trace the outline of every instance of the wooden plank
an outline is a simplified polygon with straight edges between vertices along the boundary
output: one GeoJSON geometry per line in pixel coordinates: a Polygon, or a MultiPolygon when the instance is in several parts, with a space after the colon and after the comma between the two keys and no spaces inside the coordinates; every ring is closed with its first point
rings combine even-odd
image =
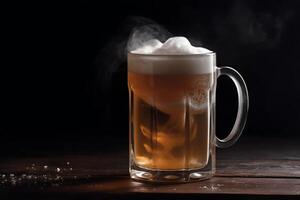
{"type": "Polygon", "coordinates": [[[127,177],[105,177],[96,179],[92,182],[88,182],[80,184],[63,185],[59,187],[54,187],[39,189],[29,188],[22,190],[18,189],[19,194],[17,195],[23,194],[42,198],[51,196],[56,197],[68,197],[78,199],[80,196],[86,199],[91,198],[102,199],[101,197],[113,198],[120,197],[163,197],[167,199],[173,197],[181,197],[184,199],[190,197],[210,197],[208,198],[216,197],[220,198],[240,196],[247,197],[279,197],[300,198],[300,179],[286,178],[239,178],[217,177],[204,181],[185,184],[150,184],[133,181],[127,177]]]}
{"type": "Polygon", "coordinates": [[[300,178],[300,160],[219,160],[217,163],[217,169],[216,176],[241,177],[283,177],[300,178]]]}
{"type": "MultiPolygon", "coordinates": [[[[122,154],[116,154],[85,156],[87,155],[53,157],[45,158],[35,158],[19,159],[7,161],[0,164],[0,174],[11,174],[9,173],[22,174],[27,173],[42,174],[55,173],[57,168],[61,169],[60,175],[81,177],[92,176],[101,176],[128,175],[128,157],[122,154]],[[46,171],[43,166],[48,166],[46,171]],[[68,170],[72,167],[72,171],[68,170]],[[33,163],[35,167],[32,167],[33,163]]],[[[223,160],[217,160],[217,167],[216,176],[248,177],[300,177],[300,160],[245,160],[247,159],[241,160],[221,159],[223,160]]]]}
{"type": "Polygon", "coordinates": [[[99,160],[99,156],[88,156],[72,157],[67,157],[48,159],[43,158],[39,160],[34,159],[24,159],[15,161],[11,161],[5,164],[2,163],[0,169],[6,170],[7,176],[9,172],[14,172],[16,180],[24,173],[31,174],[23,170],[28,163],[35,163],[35,170],[31,170],[31,173],[42,178],[46,173],[48,177],[54,177],[57,175],[64,178],[57,181],[47,181],[37,178],[35,185],[32,180],[26,180],[17,184],[13,187],[7,187],[12,190],[31,192],[35,196],[42,188],[43,193],[54,194],[58,196],[65,194],[96,194],[110,196],[121,195],[130,196],[137,193],[139,194],[144,193],[148,196],[155,194],[185,194],[197,196],[210,195],[244,195],[248,196],[259,195],[265,196],[288,195],[300,195],[300,184],[299,171],[300,161],[285,161],[283,160],[271,161],[220,160],[216,177],[209,180],[187,184],[159,185],[142,183],[131,180],[128,175],[128,171],[124,169],[126,163],[115,165],[115,161],[112,157],[99,160]],[[74,168],[71,170],[56,172],[56,166],[67,166],[65,161],[70,162],[68,166],[74,168]],[[44,163],[51,163],[46,171],[43,167],[44,163]]]}
{"type": "Polygon", "coordinates": [[[144,198],[153,199],[172,199],[176,198],[187,199],[201,198],[208,199],[228,199],[244,197],[246,198],[262,198],[271,197],[271,199],[284,198],[300,198],[300,150],[298,145],[287,145],[281,148],[273,148],[280,146],[280,142],[274,142],[264,145],[263,142],[259,143],[259,140],[254,140],[255,146],[251,142],[239,144],[230,149],[223,150],[219,150],[217,156],[217,169],[216,176],[209,180],[186,184],[150,184],[137,182],[130,179],[128,173],[128,155],[127,151],[123,151],[105,154],[83,155],[75,155],[50,156],[15,159],[2,159],[0,163],[0,191],[0,198],[9,193],[9,199],[13,198],[14,194],[17,199],[26,195],[29,199],[68,199],[103,199],[107,198],[138,199],[144,198]],[[8,180],[11,181],[1,185],[1,180],[8,180]],[[13,173],[13,177],[9,176],[13,173]],[[5,175],[4,179],[1,175],[5,175]],[[25,179],[21,178],[25,175],[25,179]]]}
{"type": "Polygon", "coordinates": [[[203,181],[186,184],[151,184],[138,182],[130,180],[129,177],[117,177],[113,178],[101,178],[92,183],[88,183],[81,185],[75,185],[52,189],[48,191],[55,192],[72,193],[75,191],[79,193],[113,193],[117,194],[138,193],[151,193],[164,194],[171,193],[178,194],[176,193],[189,194],[236,194],[259,195],[300,195],[300,179],[286,178],[237,178],[217,177],[211,178],[213,179],[203,181]]]}

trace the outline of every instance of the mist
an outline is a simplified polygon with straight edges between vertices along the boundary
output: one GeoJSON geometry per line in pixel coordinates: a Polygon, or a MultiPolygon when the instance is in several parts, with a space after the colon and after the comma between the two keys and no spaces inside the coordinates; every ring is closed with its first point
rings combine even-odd
{"type": "MultiPolygon", "coordinates": [[[[232,66],[243,74],[249,86],[250,97],[258,109],[254,111],[250,111],[250,116],[249,123],[255,131],[256,126],[252,125],[251,112],[255,115],[259,114],[268,118],[269,123],[278,124],[274,130],[283,130],[287,128],[280,125],[277,120],[283,120],[283,116],[276,120],[269,114],[273,112],[272,106],[257,98],[252,98],[252,95],[259,96],[266,95],[265,99],[271,98],[266,92],[265,88],[255,88],[257,84],[262,85],[263,83],[270,93],[276,93],[275,87],[278,91],[282,91],[282,86],[277,82],[270,81],[265,83],[265,75],[258,69],[264,66],[263,72],[269,70],[278,71],[282,70],[277,65],[277,61],[272,60],[273,55],[279,55],[285,43],[287,30],[291,27],[291,23],[294,23],[295,15],[295,11],[289,4],[282,1],[275,5],[270,2],[265,2],[263,6],[254,1],[229,1],[220,4],[220,8],[216,7],[214,3],[208,3],[205,7],[213,12],[211,13],[202,9],[201,2],[192,3],[188,3],[183,7],[178,7],[176,17],[172,18],[167,13],[157,21],[155,21],[147,17],[135,16],[126,17],[123,21],[119,22],[115,32],[105,44],[102,44],[98,54],[95,59],[94,66],[96,76],[93,90],[94,92],[94,108],[104,107],[98,103],[104,101],[106,111],[101,114],[109,121],[109,116],[113,115],[114,111],[110,110],[112,104],[110,97],[115,90],[111,86],[118,84],[123,86],[119,89],[123,95],[127,94],[126,74],[127,68],[127,52],[138,48],[146,41],[153,39],[157,39],[163,42],[170,37],[175,36],[185,36],[195,46],[200,46],[217,52],[218,66],[227,65],[232,66]],[[113,78],[117,73],[122,77],[123,83],[117,83],[113,78]],[[252,77],[256,77],[255,82],[252,77]],[[259,110],[260,114],[255,112],[259,110]]],[[[167,9],[168,7],[167,3],[158,6],[167,9]]],[[[263,126],[263,120],[257,124],[258,128],[263,126]]],[[[278,103],[283,100],[284,97],[278,97],[278,103]]],[[[291,65],[288,70],[295,71],[291,65]]],[[[228,114],[234,116],[234,112],[228,114]]],[[[294,118],[300,118],[297,114],[294,118]]]]}
{"type": "Polygon", "coordinates": [[[262,48],[271,48],[279,44],[281,40],[282,34],[287,25],[288,21],[293,17],[293,11],[284,8],[284,5],[279,12],[272,12],[267,9],[257,9],[255,2],[235,1],[230,9],[226,12],[215,16],[213,20],[213,26],[216,33],[216,38],[218,42],[223,42],[227,38],[233,38],[238,41],[234,42],[243,45],[258,45],[262,48]]]}

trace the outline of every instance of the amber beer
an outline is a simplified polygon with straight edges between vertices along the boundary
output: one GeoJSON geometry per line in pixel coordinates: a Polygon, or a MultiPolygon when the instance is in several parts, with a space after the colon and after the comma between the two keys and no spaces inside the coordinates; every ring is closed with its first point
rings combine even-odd
{"type": "Polygon", "coordinates": [[[128,77],[129,99],[129,172],[131,178],[138,181],[165,182],[177,183],[204,180],[212,177],[216,170],[216,147],[225,148],[234,144],[241,135],[246,122],[249,103],[247,87],[242,77],[235,69],[228,67],[216,67],[216,53],[201,47],[193,47],[185,37],[173,37],[162,43],[156,39],[147,41],[139,48],[128,53],[128,77]],[[217,77],[225,75],[232,80],[236,88],[238,96],[238,111],[233,127],[226,138],[220,140],[216,135],[216,124],[215,120],[216,112],[215,102],[217,77]]]}
{"type": "Polygon", "coordinates": [[[211,96],[214,92],[214,83],[215,76],[213,71],[209,69],[201,69],[200,63],[196,62],[192,56],[172,56],[168,59],[165,55],[161,60],[159,56],[155,58],[145,55],[144,56],[132,54],[128,56],[128,83],[130,95],[130,128],[132,152],[131,152],[133,161],[138,167],[151,170],[175,170],[200,169],[206,166],[209,160],[210,130],[210,112],[211,96]]]}

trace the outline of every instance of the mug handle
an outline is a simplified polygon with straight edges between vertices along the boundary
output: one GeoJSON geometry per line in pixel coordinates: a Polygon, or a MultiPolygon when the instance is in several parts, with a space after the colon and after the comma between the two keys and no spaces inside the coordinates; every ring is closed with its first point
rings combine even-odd
{"type": "Polygon", "coordinates": [[[238,95],[238,110],[236,119],[233,127],[230,133],[227,137],[223,139],[218,139],[220,138],[216,137],[216,146],[220,148],[226,148],[232,145],[237,141],[241,134],[243,130],[246,123],[249,106],[249,100],[248,91],[245,82],[242,77],[235,69],[226,66],[221,68],[217,67],[216,71],[217,73],[217,77],[224,75],[228,76],[234,83],[236,87],[238,95]]]}

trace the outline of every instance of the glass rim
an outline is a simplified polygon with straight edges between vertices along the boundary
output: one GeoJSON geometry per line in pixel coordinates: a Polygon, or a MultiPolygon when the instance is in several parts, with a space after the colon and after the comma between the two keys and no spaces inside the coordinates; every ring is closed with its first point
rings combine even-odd
{"type": "Polygon", "coordinates": [[[139,56],[152,57],[180,57],[178,58],[183,57],[195,57],[208,56],[215,55],[217,54],[213,51],[211,51],[206,53],[192,54],[149,54],[139,53],[127,52],[127,55],[139,56]]]}

